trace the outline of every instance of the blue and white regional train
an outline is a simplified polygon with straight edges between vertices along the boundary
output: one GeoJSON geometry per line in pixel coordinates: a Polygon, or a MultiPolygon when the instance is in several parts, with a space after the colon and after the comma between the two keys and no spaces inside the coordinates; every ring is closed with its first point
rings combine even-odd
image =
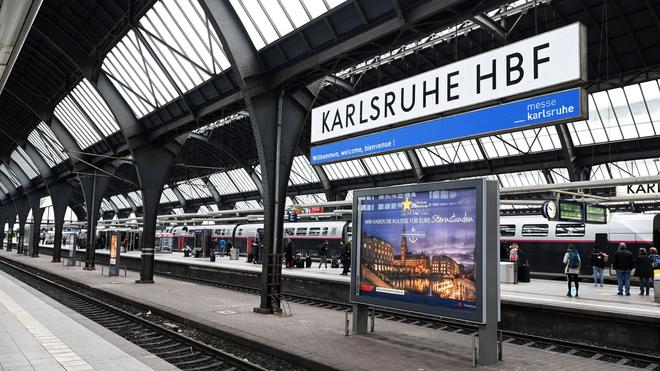
{"type": "Polygon", "coordinates": [[[637,255],[639,248],[643,247],[647,249],[651,246],[660,246],[660,214],[616,213],[612,213],[607,224],[589,224],[555,221],[550,221],[541,216],[501,216],[500,221],[500,234],[501,246],[500,255],[504,261],[508,256],[507,247],[516,242],[522,251],[522,262],[529,261],[531,271],[538,272],[563,273],[564,265],[562,261],[568,244],[573,244],[579,251],[582,262],[582,273],[590,273],[589,256],[594,246],[598,246],[607,254],[612,255],[622,241],[633,254],[637,255]]]}

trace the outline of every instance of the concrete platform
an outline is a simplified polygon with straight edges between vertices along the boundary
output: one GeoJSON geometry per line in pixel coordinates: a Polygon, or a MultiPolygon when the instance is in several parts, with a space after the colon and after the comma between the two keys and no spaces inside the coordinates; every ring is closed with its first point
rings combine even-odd
{"type": "MultiPolygon", "coordinates": [[[[501,299],[504,304],[525,304],[566,309],[571,309],[593,313],[601,312],[610,315],[635,316],[655,318],[660,318],[660,304],[653,304],[653,290],[650,296],[638,296],[638,287],[631,287],[631,296],[617,296],[617,286],[607,284],[602,287],[594,287],[592,283],[582,282],[580,285],[579,298],[570,298],[566,296],[567,288],[566,282],[553,280],[534,279],[529,283],[507,284],[501,284],[501,299]]],[[[157,254],[155,258],[157,262],[180,264],[192,266],[261,274],[261,265],[247,263],[246,258],[242,257],[238,260],[231,260],[227,257],[218,257],[215,262],[210,262],[208,258],[183,257],[183,253],[175,252],[169,254],[157,254]]],[[[350,283],[350,276],[341,276],[342,268],[318,268],[318,262],[310,268],[283,268],[283,273],[285,277],[310,279],[345,284],[347,290],[350,283]]],[[[123,258],[140,259],[140,251],[130,251],[122,254],[123,258]]],[[[96,250],[97,255],[108,255],[108,250],[96,250]]]]}
{"type": "Polygon", "coordinates": [[[140,370],[175,370],[175,367],[67,308],[3,272],[0,272],[0,370],[140,370]]]}
{"type": "MultiPolygon", "coordinates": [[[[0,255],[27,264],[67,277],[105,291],[144,303],[154,308],[181,315],[266,347],[273,347],[312,361],[325,364],[330,369],[353,370],[471,370],[471,336],[454,334],[417,326],[388,321],[377,321],[375,335],[344,337],[344,312],[296,304],[291,304],[292,316],[282,317],[254,313],[253,308],[258,305],[258,298],[252,295],[158,277],[154,285],[137,285],[133,283],[138,275],[130,271],[127,277],[104,277],[98,272],[85,271],[78,267],[65,269],[59,264],[50,263],[50,257],[31,258],[1,251],[0,255]]],[[[575,356],[508,344],[504,345],[504,361],[495,366],[486,368],[496,370],[538,370],[559,369],[600,370],[621,370],[630,368],[575,356]]]]}

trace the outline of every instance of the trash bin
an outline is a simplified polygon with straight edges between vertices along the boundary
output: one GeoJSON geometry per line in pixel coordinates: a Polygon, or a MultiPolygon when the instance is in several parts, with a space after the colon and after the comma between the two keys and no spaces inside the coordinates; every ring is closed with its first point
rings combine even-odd
{"type": "Polygon", "coordinates": [[[517,264],[513,262],[500,262],[500,283],[506,283],[517,284],[518,282],[517,268],[517,264]]]}
{"type": "Polygon", "coordinates": [[[239,250],[235,248],[231,248],[229,254],[230,252],[230,260],[239,260],[239,250]]]}
{"type": "Polygon", "coordinates": [[[530,267],[529,265],[525,263],[518,266],[518,282],[530,282],[530,267]]]}

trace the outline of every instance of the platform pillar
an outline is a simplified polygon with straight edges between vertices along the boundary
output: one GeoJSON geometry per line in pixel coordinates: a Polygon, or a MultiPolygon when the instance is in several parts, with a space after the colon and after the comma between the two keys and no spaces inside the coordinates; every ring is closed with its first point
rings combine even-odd
{"type": "Polygon", "coordinates": [[[12,251],[12,239],[14,234],[13,231],[13,227],[15,223],[16,219],[17,213],[15,206],[16,205],[12,203],[12,204],[5,208],[5,214],[7,218],[8,231],[7,240],[8,241],[7,246],[7,250],[8,252],[12,251]]]}
{"type": "Polygon", "coordinates": [[[110,165],[99,170],[95,169],[90,171],[89,175],[79,175],[81,187],[85,201],[87,220],[86,249],[85,270],[95,270],[95,250],[96,228],[100,212],[100,208],[103,197],[106,193],[110,182],[110,174],[114,173],[115,168],[110,165]]]}
{"type": "Polygon", "coordinates": [[[49,189],[51,193],[51,200],[53,208],[54,220],[54,242],[52,262],[61,262],[61,251],[63,231],[63,225],[67,207],[74,191],[74,187],[68,183],[56,183],[49,186],[49,189]]]}
{"type": "Polygon", "coordinates": [[[31,207],[32,211],[33,223],[33,227],[31,233],[29,248],[30,255],[33,257],[38,257],[39,253],[40,231],[43,214],[44,209],[40,207],[40,200],[46,194],[39,192],[34,192],[28,196],[29,203],[31,207]]]}
{"type": "Polygon", "coordinates": [[[5,225],[7,221],[7,216],[3,213],[5,212],[4,207],[1,213],[0,211],[0,249],[1,251],[4,247],[5,229],[5,225]]]}
{"type": "Polygon", "coordinates": [[[173,167],[179,152],[188,135],[184,134],[163,144],[142,147],[134,152],[134,156],[140,180],[143,200],[143,231],[141,243],[141,250],[142,268],[140,274],[140,279],[135,283],[153,283],[154,268],[155,237],[157,221],[157,214],[161,193],[173,167]]]}
{"type": "Polygon", "coordinates": [[[25,198],[16,199],[15,203],[19,220],[19,226],[17,242],[17,254],[22,254],[24,249],[25,226],[30,209],[29,199],[25,198]]]}

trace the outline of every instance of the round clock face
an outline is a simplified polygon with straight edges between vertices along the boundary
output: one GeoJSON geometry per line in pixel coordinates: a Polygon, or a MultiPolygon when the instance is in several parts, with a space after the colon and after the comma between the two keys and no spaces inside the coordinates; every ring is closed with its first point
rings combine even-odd
{"type": "Polygon", "coordinates": [[[552,201],[548,201],[546,205],[546,212],[548,219],[552,219],[556,218],[557,214],[557,207],[556,202],[552,201]]]}

